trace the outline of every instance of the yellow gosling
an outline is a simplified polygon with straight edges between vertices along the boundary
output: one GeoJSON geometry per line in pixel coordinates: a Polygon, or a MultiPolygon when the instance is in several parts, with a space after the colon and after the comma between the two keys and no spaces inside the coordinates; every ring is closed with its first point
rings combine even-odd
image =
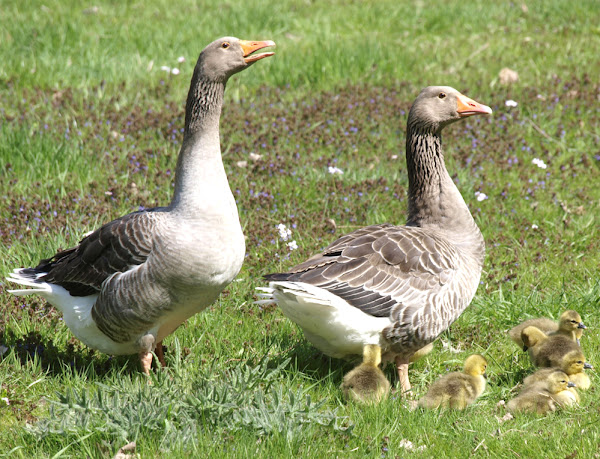
{"type": "Polygon", "coordinates": [[[560,334],[549,336],[544,333],[536,327],[530,326],[524,329],[521,334],[522,340],[524,344],[524,350],[528,351],[531,360],[534,365],[540,367],[560,367],[562,360],[567,353],[574,351],[581,351],[581,348],[572,340],[560,334]]]}
{"type": "Polygon", "coordinates": [[[390,388],[389,382],[379,367],[381,360],[381,348],[377,345],[365,345],[363,348],[363,362],[344,376],[341,388],[346,398],[365,403],[376,403],[387,398],[390,388]]]}
{"type": "Polygon", "coordinates": [[[564,355],[560,363],[557,367],[547,368],[543,368],[525,378],[524,383],[525,386],[531,385],[537,382],[542,381],[547,378],[549,374],[558,369],[566,373],[569,377],[569,379],[577,385],[578,389],[587,390],[591,385],[589,377],[584,373],[584,369],[592,367],[585,361],[585,357],[581,351],[582,350],[573,350],[564,355]]]}
{"type": "Polygon", "coordinates": [[[570,381],[568,375],[562,371],[556,370],[549,374],[545,380],[537,382],[529,386],[525,386],[520,394],[516,397],[508,402],[507,407],[512,413],[523,412],[545,414],[551,411],[555,411],[559,406],[568,406],[576,403],[574,395],[567,390],[571,387],[575,387],[574,383],[570,381]]]}
{"type": "Polygon", "coordinates": [[[533,326],[539,329],[546,334],[563,334],[579,344],[579,339],[582,337],[583,331],[586,327],[583,323],[580,315],[575,310],[567,310],[561,314],[558,323],[548,318],[539,318],[527,320],[512,328],[508,333],[511,339],[521,348],[524,344],[521,337],[521,332],[529,326],[533,326]]]}
{"type": "Polygon", "coordinates": [[[470,356],[465,360],[463,372],[453,372],[446,375],[433,383],[424,397],[419,400],[418,405],[425,408],[434,409],[442,407],[446,407],[458,409],[463,409],[475,401],[484,391],[486,384],[485,374],[487,366],[487,361],[483,356],[476,354],[470,356]]]}

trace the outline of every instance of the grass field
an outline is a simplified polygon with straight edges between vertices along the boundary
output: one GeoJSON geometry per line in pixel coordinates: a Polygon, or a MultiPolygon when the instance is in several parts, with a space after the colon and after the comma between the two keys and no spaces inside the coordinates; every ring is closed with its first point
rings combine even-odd
{"type": "MultiPolygon", "coordinates": [[[[275,40],[277,55],[232,78],[228,85],[221,127],[223,157],[248,242],[244,269],[213,306],[188,321],[166,340],[169,371],[156,373],[148,386],[135,357],[111,357],[89,350],[74,339],[55,310],[36,297],[14,298],[0,281],[0,457],[110,457],[132,440],[140,457],[247,456],[358,457],[595,457],[600,451],[600,412],[597,371],[591,370],[592,388],[582,395],[581,405],[542,417],[527,415],[504,421],[505,409],[497,403],[512,398],[531,369],[528,359],[503,333],[520,320],[543,315],[557,318],[566,307],[578,310],[589,328],[581,344],[589,362],[600,367],[600,275],[600,58],[600,5],[595,1],[498,2],[478,1],[281,1],[233,0],[213,7],[211,2],[96,2],[87,6],[75,1],[0,2],[0,197],[0,276],[77,243],[86,232],[124,213],[169,202],[176,158],[182,137],[184,100],[197,55],[207,43],[222,35],[275,40]],[[418,92],[429,84],[448,84],[494,109],[494,115],[452,125],[443,133],[447,165],[484,235],[488,249],[481,285],[471,306],[437,342],[435,351],[412,366],[411,377],[417,397],[441,374],[457,369],[469,353],[483,353],[489,361],[487,391],[465,412],[411,410],[395,395],[376,407],[345,404],[338,386],[352,363],[325,357],[304,340],[302,332],[275,308],[253,305],[261,276],[296,264],[344,233],[371,223],[404,223],[407,183],[404,156],[406,114],[418,92]],[[504,66],[518,71],[520,80],[509,87],[501,84],[497,75],[504,66]],[[277,224],[289,226],[299,249],[291,250],[278,236],[277,224]],[[337,166],[344,174],[328,174],[328,166],[337,166]]],[[[391,365],[385,372],[396,385],[391,365]]]]}

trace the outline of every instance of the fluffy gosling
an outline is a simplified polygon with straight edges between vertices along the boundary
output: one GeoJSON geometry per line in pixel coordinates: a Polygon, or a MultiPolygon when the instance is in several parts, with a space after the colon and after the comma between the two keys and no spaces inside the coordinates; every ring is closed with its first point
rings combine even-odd
{"type": "Polygon", "coordinates": [[[583,323],[580,315],[575,310],[567,310],[561,314],[558,323],[548,318],[543,318],[531,319],[523,322],[513,328],[508,332],[511,339],[521,348],[523,344],[521,337],[521,333],[527,326],[533,326],[539,329],[546,334],[550,335],[561,334],[571,339],[579,344],[579,339],[582,337],[583,331],[586,327],[583,323]]]}
{"type": "Polygon", "coordinates": [[[590,378],[584,373],[584,369],[591,368],[591,365],[587,363],[581,350],[573,350],[564,355],[557,367],[549,368],[543,368],[525,378],[524,385],[527,386],[543,380],[547,378],[549,374],[558,369],[566,373],[571,381],[575,383],[578,389],[585,390],[589,389],[590,385],[590,378]]]}
{"type": "Polygon", "coordinates": [[[446,407],[458,409],[463,409],[475,401],[484,391],[486,384],[485,374],[487,366],[487,361],[483,356],[476,354],[470,356],[465,360],[463,372],[453,372],[446,375],[433,383],[424,397],[419,400],[418,405],[425,408],[436,409],[440,407],[446,407]]]}
{"type": "Polygon", "coordinates": [[[379,346],[370,344],[363,347],[363,362],[344,376],[341,388],[345,397],[363,403],[374,403],[379,402],[387,397],[391,385],[379,367],[381,360],[381,349],[379,346]]]}
{"type": "Polygon", "coordinates": [[[546,414],[547,412],[554,411],[560,406],[569,406],[576,402],[573,394],[568,389],[576,385],[570,381],[568,375],[560,370],[555,370],[548,375],[546,379],[524,387],[521,393],[516,397],[508,402],[507,407],[512,413],[521,412],[528,412],[540,414],[546,414]]]}
{"type": "Polygon", "coordinates": [[[528,351],[531,360],[534,365],[540,367],[560,367],[564,356],[570,352],[582,349],[574,341],[560,334],[549,336],[544,333],[536,327],[529,326],[522,331],[521,336],[524,346],[524,350],[528,351]]]}

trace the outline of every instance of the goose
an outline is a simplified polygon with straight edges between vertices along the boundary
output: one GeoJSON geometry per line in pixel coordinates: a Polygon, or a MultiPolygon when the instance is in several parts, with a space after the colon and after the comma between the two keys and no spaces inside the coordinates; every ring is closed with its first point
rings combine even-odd
{"type": "Polygon", "coordinates": [[[527,326],[534,326],[549,335],[560,334],[569,337],[578,344],[583,332],[586,328],[579,313],[573,310],[567,310],[561,314],[558,323],[548,318],[538,318],[525,321],[508,331],[510,338],[520,347],[524,346],[521,337],[521,333],[527,326]]]}
{"type": "Polygon", "coordinates": [[[522,331],[521,336],[524,346],[524,350],[528,351],[531,361],[535,366],[542,367],[560,367],[563,359],[568,353],[577,351],[581,352],[581,348],[571,339],[559,334],[550,336],[547,335],[537,328],[532,326],[528,326],[522,331]]]}
{"type": "Polygon", "coordinates": [[[485,374],[487,366],[487,362],[485,358],[479,354],[475,354],[470,356],[465,360],[463,372],[453,372],[445,375],[433,383],[424,397],[419,400],[418,405],[425,408],[434,409],[445,407],[463,409],[474,402],[483,392],[486,386],[485,374]]]}
{"type": "Polygon", "coordinates": [[[569,375],[569,380],[575,383],[579,389],[588,390],[591,384],[588,376],[584,372],[585,369],[591,368],[591,365],[587,363],[581,350],[572,350],[564,355],[560,360],[558,367],[544,368],[540,369],[525,378],[523,382],[525,386],[544,380],[549,374],[558,369],[569,375]]]}
{"type": "Polygon", "coordinates": [[[433,86],[423,89],[416,99],[408,115],[406,146],[406,158],[409,182],[407,224],[401,227],[386,223],[364,227],[341,237],[315,256],[283,273],[269,274],[263,277],[270,282],[268,287],[259,287],[261,302],[275,301],[287,317],[301,327],[306,338],[316,347],[329,356],[343,358],[360,355],[365,344],[377,344],[383,349],[385,361],[393,360],[397,367],[402,393],[411,390],[408,374],[408,365],[413,354],[430,343],[453,323],[470,303],[478,286],[484,258],[485,246],[483,237],[445,166],[441,133],[445,126],[470,116],[493,113],[490,108],[468,98],[451,87],[433,86]]]}
{"type": "Polygon", "coordinates": [[[154,349],[162,366],[166,366],[161,341],[187,319],[210,305],[239,272],[245,255],[245,243],[234,198],[230,190],[220,151],[219,125],[226,81],[234,74],[273,54],[269,52],[254,54],[258,50],[276,45],[271,41],[247,41],[225,36],[209,44],[200,54],[192,77],[186,105],[184,137],[177,162],[173,197],[169,205],[132,213],[105,224],[82,239],[78,245],[41,261],[36,267],[16,269],[6,280],[28,288],[8,290],[15,295],[37,294],[62,311],[64,321],[74,335],[87,346],[107,354],[119,355],[138,354],[143,372],[148,374],[151,367],[154,349]]]}
{"type": "Polygon", "coordinates": [[[514,413],[519,412],[530,412],[540,414],[544,414],[550,411],[555,411],[559,405],[572,405],[573,394],[567,394],[569,388],[573,388],[577,386],[570,381],[566,373],[556,370],[549,375],[546,379],[529,386],[525,386],[519,395],[507,403],[508,410],[514,413]]]}
{"type": "Polygon", "coordinates": [[[381,360],[381,348],[376,345],[365,345],[363,352],[363,362],[344,376],[341,388],[346,398],[365,403],[374,402],[378,402],[386,398],[390,389],[390,384],[389,382],[379,367],[381,360]]]}

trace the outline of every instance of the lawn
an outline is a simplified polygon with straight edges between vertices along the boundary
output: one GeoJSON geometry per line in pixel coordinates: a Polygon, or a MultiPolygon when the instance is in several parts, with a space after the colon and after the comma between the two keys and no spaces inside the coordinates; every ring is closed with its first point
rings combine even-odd
{"type": "MultiPolygon", "coordinates": [[[[588,361],[600,367],[600,274],[600,58],[600,4],[595,1],[498,2],[476,1],[281,1],[176,2],[46,1],[12,2],[0,0],[0,197],[0,276],[76,244],[86,232],[129,211],[169,203],[184,119],[184,103],[195,60],[205,44],[223,35],[276,41],[276,54],[229,80],[220,126],[224,161],[246,236],[247,254],[241,273],[209,309],[194,317],[165,340],[169,370],[155,373],[149,386],[135,357],[110,357],[88,349],[73,338],[56,310],[37,297],[14,298],[0,280],[0,457],[110,457],[132,440],[140,457],[247,456],[358,457],[463,457],[473,455],[509,457],[592,457],[600,452],[600,414],[596,370],[591,370],[592,388],[583,394],[580,405],[544,416],[522,415],[507,421],[501,401],[514,397],[532,365],[504,332],[523,319],[540,316],[557,318],[564,309],[577,309],[588,327],[581,344],[588,361]],[[444,130],[445,161],[486,240],[487,252],[480,288],[470,307],[436,343],[435,351],[410,367],[416,398],[440,375],[460,368],[465,357],[477,351],[488,358],[488,386],[482,397],[464,412],[411,410],[396,394],[375,407],[345,403],[338,385],[354,364],[321,355],[275,307],[253,305],[262,276],[300,262],[346,232],[368,224],[405,222],[407,184],[404,147],[407,111],[421,88],[433,84],[449,85],[495,110],[493,115],[460,122],[444,130]],[[277,224],[289,226],[298,248],[293,250],[280,237],[277,224]],[[505,66],[517,71],[520,80],[508,86],[498,76],[505,66]],[[331,175],[330,165],[344,172],[331,175]]],[[[394,386],[397,382],[392,365],[384,370],[394,386]]]]}

